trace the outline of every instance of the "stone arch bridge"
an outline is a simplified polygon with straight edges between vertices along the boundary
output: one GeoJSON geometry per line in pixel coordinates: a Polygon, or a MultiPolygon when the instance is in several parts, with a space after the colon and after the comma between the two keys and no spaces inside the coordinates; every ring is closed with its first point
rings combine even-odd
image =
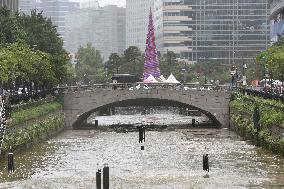
{"type": "Polygon", "coordinates": [[[172,106],[193,108],[199,110],[219,126],[226,127],[229,125],[229,110],[230,92],[226,91],[218,91],[212,90],[208,91],[192,90],[177,90],[174,88],[159,88],[132,90],[126,89],[100,88],[92,88],[81,90],[77,88],[76,90],[66,91],[64,97],[64,107],[63,107],[65,115],[65,126],[71,128],[81,124],[84,121],[94,112],[107,107],[109,108],[117,106],[133,106],[137,105],[154,106],[172,106]]]}

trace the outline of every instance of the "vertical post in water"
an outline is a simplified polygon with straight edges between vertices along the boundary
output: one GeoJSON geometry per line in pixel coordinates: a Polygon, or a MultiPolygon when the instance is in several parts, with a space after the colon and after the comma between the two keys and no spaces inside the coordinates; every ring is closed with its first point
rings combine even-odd
{"type": "Polygon", "coordinates": [[[13,173],[14,171],[14,158],[13,153],[11,147],[10,148],[10,152],[8,154],[8,171],[9,173],[13,173]]]}
{"type": "Polygon", "coordinates": [[[103,169],[103,189],[109,189],[109,168],[106,164],[103,169]]]}
{"type": "Polygon", "coordinates": [[[192,125],[194,128],[195,124],[195,119],[193,117],[192,121],[192,125]]]}
{"type": "Polygon", "coordinates": [[[143,137],[145,143],[145,133],[146,129],[143,125],[143,131],[142,129],[143,133],[143,137]]]}
{"type": "Polygon", "coordinates": [[[142,126],[138,126],[139,138],[139,143],[142,143],[143,141],[143,133],[142,126]]]}
{"type": "Polygon", "coordinates": [[[203,156],[203,169],[204,171],[208,171],[209,173],[209,161],[208,154],[204,155],[203,156]]]}
{"type": "Polygon", "coordinates": [[[115,107],[112,107],[111,110],[111,115],[115,115],[115,107]]]}
{"type": "Polygon", "coordinates": [[[101,189],[101,170],[99,169],[96,173],[96,187],[97,189],[101,189]]]}

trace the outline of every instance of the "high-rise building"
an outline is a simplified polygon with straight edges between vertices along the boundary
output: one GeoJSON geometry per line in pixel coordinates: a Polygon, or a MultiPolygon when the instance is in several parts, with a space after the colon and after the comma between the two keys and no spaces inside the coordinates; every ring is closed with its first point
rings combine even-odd
{"type": "Polygon", "coordinates": [[[148,16],[150,11],[150,7],[154,7],[154,0],[126,0],[126,49],[130,46],[136,46],[143,52],[145,48],[145,40],[147,32],[148,16]]]}
{"type": "Polygon", "coordinates": [[[0,0],[0,7],[6,7],[11,10],[15,12],[17,12],[19,7],[19,0],[0,0]]]}
{"type": "Polygon", "coordinates": [[[75,53],[80,46],[84,46],[90,42],[96,49],[100,51],[104,59],[109,59],[108,58],[111,53],[115,53],[122,54],[125,49],[126,34],[125,29],[126,22],[125,13],[125,8],[114,6],[116,5],[109,5],[104,7],[98,8],[86,8],[71,12],[66,16],[66,49],[73,54],[75,53]]]}
{"type": "Polygon", "coordinates": [[[98,8],[99,6],[98,0],[87,0],[89,1],[84,1],[80,3],[80,8],[98,8]]]}
{"type": "Polygon", "coordinates": [[[26,14],[30,14],[31,10],[36,8],[36,1],[39,1],[37,0],[19,0],[19,12],[22,13],[26,14]]]}
{"type": "Polygon", "coordinates": [[[57,26],[57,30],[60,35],[65,42],[65,28],[66,24],[65,21],[65,17],[67,13],[72,12],[78,9],[79,7],[79,3],[77,2],[71,2],[68,0],[38,0],[38,1],[36,4],[36,9],[40,10],[38,11],[43,11],[43,14],[47,17],[51,18],[52,21],[55,26],[57,26]]]}
{"type": "Polygon", "coordinates": [[[269,7],[267,0],[197,0],[184,0],[184,3],[193,7],[195,16],[190,24],[194,24],[193,31],[194,31],[193,36],[193,58],[197,61],[220,61],[224,63],[233,64],[254,58],[256,54],[265,49],[266,49],[269,43],[269,25],[268,21],[269,7]]]}
{"type": "Polygon", "coordinates": [[[157,30],[157,46],[158,50],[164,53],[168,50],[174,51],[180,59],[191,62],[206,61],[216,61],[231,64],[251,59],[259,52],[265,49],[269,44],[269,25],[268,21],[269,11],[269,5],[267,0],[163,0],[162,8],[156,8],[158,18],[155,23],[157,30]],[[162,22],[159,18],[163,14],[162,22]],[[161,14],[157,9],[164,13],[161,14]]]}
{"type": "Polygon", "coordinates": [[[192,22],[194,15],[192,10],[192,6],[184,3],[184,1],[176,0],[163,0],[161,1],[155,1],[155,22],[157,37],[157,49],[163,54],[169,51],[173,51],[177,56],[179,60],[183,60],[188,62],[192,61],[192,53],[193,49],[192,45],[193,35],[193,27],[192,22]]]}
{"type": "Polygon", "coordinates": [[[270,38],[272,43],[277,42],[280,36],[282,36],[284,33],[284,0],[269,0],[270,6],[271,7],[270,12],[270,23],[271,27],[270,38]]]}

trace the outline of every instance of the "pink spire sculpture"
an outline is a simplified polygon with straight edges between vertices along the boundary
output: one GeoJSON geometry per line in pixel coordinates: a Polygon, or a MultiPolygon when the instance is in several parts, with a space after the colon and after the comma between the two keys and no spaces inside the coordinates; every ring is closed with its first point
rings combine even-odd
{"type": "Polygon", "coordinates": [[[155,77],[160,77],[160,71],[159,67],[158,56],[156,48],[155,39],[154,27],[153,23],[152,12],[150,8],[149,21],[148,28],[148,32],[146,42],[145,54],[144,59],[144,71],[143,75],[144,79],[148,78],[151,75],[155,77]]]}

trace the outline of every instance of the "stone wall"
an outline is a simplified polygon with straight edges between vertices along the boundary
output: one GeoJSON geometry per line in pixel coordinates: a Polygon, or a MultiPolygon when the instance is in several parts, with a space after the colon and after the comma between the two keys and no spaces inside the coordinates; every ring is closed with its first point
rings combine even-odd
{"type": "Polygon", "coordinates": [[[205,91],[189,90],[161,89],[139,90],[123,90],[101,89],[92,89],[94,90],[85,91],[69,92],[65,94],[64,99],[64,104],[63,109],[66,117],[65,120],[65,127],[72,127],[79,120],[84,120],[92,113],[97,109],[101,107],[106,105],[124,101],[131,99],[148,99],[148,98],[165,100],[174,101],[195,107],[201,110],[208,116],[212,118],[216,118],[223,128],[229,126],[229,109],[230,93],[223,91],[205,91]]]}

